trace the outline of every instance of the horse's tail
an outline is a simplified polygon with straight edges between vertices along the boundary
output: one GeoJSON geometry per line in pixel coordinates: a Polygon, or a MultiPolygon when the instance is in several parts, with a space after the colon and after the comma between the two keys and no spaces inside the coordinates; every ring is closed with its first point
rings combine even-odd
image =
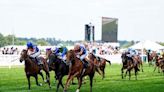
{"type": "Polygon", "coordinates": [[[111,61],[110,60],[106,60],[107,63],[108,61],[109,65],[111,65],[111,61]]]}

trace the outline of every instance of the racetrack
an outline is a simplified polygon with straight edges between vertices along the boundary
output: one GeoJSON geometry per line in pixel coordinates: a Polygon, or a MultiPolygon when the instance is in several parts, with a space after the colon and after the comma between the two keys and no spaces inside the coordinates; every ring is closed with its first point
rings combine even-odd
{"type": "MultiPolygon", "coordinates": [[[[101,80],[101,76],[96,74],[94,78],[95,78],[95,81],[93,83],[93,92],[164,92],[164,77],[162,74],[162,73],[153,72],[154,67],[147,67],[149,66],[145,64],[144,67],[144,72],[139,72],[138,76],[138,80],[135,80],[134,74],[132,71],[132,77],[130,81],[128,79],[128,75],[126,79],[121,79],[120,72],[121,74],[120,68],[121,70],[121,65],[116,65],[116,64],[111,66],[107,65],[106,70],[106,78],[103,80],[101,80]]],[[[28,86],[24,71],[23,67],[18,66],[20,67],[10,68],[12,69],[4,68],[0,68],[0,92],[27,92],[28,86]]],[[[54,79],[54,74],[55,73],[51,72],[51,81],[52,89],[49,89],[47,84],[44,84],[40,76],[39,77],[39,82],[42,82],[43,84],[43,86],[39,87],[35,85],[35,81],[34,78],[31,78],[31,91],[29,92],[55,92],[56,90],[56,84],[53,83],[54,79]]],[[[89,81],[90,80],[86,79],[86,84],[83,84],[80,92],[89,92],[89,81]]],[[[68,90],[68,92],[75,92],[77,87],[77,85],[71,85],[68,90]]],[[[65,76],[63,81],[65,84],[65,81],[67,77],[65,76]]],[[[64,89],[60,88],[60,92],[62,92],[62,90],[64,89]]],[[[76,78],[75,81],[77,84],[76,78]]]]}

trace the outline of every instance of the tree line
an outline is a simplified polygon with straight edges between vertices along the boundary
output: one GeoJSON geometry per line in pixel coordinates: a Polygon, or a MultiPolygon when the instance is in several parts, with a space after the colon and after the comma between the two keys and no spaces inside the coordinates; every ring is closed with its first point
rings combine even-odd
{"type": "Polygon", "coordinates": [[[35,44],[42,46],[51,45],[51,46],[56,45],[61,43],[65,45],[72,45],[75,43],[72,41],[66,41],[58,40],[54,38],[38,38],[40,39],[34,38],[28,38],[24,37],[26,38],[17,37],[14,35],[10,35],[4,36],[4,35],[0,33],[0,47],[1,47],[9,45],[14,45],[12,44],[17,45],[26,45],[27,41],[28,43],[29,41],[34,43],[35,44]]]}

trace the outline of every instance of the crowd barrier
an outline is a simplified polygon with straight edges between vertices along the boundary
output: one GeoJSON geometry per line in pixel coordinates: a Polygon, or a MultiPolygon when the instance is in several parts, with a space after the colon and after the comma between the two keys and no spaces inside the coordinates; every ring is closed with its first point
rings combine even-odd
{"type": "MultiPolygon", "coordinates": [[[[0,66],[9,66],[7,67],[11,68],[11,66],[17,66],[25,64],[23,63],[25,62],[21,63],[20,63],[19,59],[20,55],[0,55],[0,66]]],[[[95,55],[98,56],[102,58],[104,58],[110,61],[112,62],[110,63],[121,64],[122,63],[121,58],[121,54],[111,55],[97,55],[99,54],[95,55]]]]}
{"type": "Polygon", "coordinates": [[[20,63],[19,59],[20,55],[0,55],[0,66],[9,66],[7,67],[11,68],[11,66],[12,66],[17,65],[15,66],[22,65],[25,63],[20,63]]]}

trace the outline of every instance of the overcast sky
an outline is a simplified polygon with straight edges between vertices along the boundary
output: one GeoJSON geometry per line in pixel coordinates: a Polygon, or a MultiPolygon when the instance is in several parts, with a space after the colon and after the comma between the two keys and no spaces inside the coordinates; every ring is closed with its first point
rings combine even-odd
{"type": "Polygon", "coordinates": [[[118,40],[147,40],[160,41],[164,41],[164,0],[0,0],[0,33],[5,35],[13,33],[13,30],[16,36],[21,37],[38,37],[36,38],[45,37],[54,37],[58,39],[67,40],[84,40],[84,24],[91,22],[95,25],[96,38],[97,40],[101,39],[101,17],[109,17],[118,18],[118,40]]]}

